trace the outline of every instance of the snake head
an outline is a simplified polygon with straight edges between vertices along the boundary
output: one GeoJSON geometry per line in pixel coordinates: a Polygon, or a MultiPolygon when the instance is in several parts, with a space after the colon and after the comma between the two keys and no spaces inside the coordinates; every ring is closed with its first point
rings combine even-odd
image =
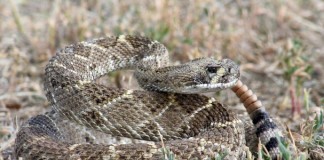
{"type": "Polygon", "coordinates": [[[187,78],[186,77],[187,81],[184,80],[182,84],[180,85],[182,89],[177,92],[183,93],[195,93],[208,92],[212,92],[224,89],[229,88],[235,85],[239,78],[240,74],[238,65],[229,59],[216,60],[212,58],[200,58],[187,63],[187,65],[190,66],[186,74],[191,76],[191,78],[187,78]]]}
{"type": "Polygon", "coordinates": [[[141,87],[147,90],[154,91],[170,92],[190,94],[194,93],[211,92],[220,90],[231,87],[236,84],[239,78],[239,69],[238,65],[231,60],[227,59],[220,60],[216,60],[212,58],[199,58],[183,64],[175,66],[171,66],[163,67],[155,69],[147,68],[140,70],[140,69],[135,72],[135,75],[141,87]]]}

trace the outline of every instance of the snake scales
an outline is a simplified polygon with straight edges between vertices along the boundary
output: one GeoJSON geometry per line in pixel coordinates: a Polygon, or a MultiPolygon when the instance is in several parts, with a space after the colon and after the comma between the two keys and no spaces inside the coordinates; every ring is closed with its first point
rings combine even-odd
{"type": "MultiPolygon", "coordinates": [[[[246,94],[249,90],[243,85],[233,87],[239,80],[239,67],[229,59],[217,60],[210,58],[201,58],[176,66],[169,66],[168,51],[162,44],[144,37],[123,35],[116,37],[109,37],[83,42],[68,46],[58,51],[56,55],[51,59],[46,67],[45,80],[45,93],[53,109],[49,112],[32,118],[22,125],[16,139],[15,146],[15,158],[22,157],[26,159],[160,159],[164,156],[161,147],[167,147],[175,154],[177,159],[201,159],[215,157],[215,153],[226,153],[224,159],[246,159],[244,124],[229,108],[218,102],[213,98],[197,94],[203,92],[209,92],[232,87],[244,103],[252,109],[247,108],[255,128],[255,134],[266,147],[273,159],[278,156],[278,143],[274,134],[278,129],[260,105],[252,93],[246,94]],[[146,91],[119,89],[98,84],[95,80],[106,74],[121,69],[134,69],[136,77],[140,85],[146,91]],[[103,144],[108,135],[115,137],[124,137],[141,140],[137,143],[127,144],[103,144]]],[[[255,135],[246,135],[250,137],[255,135]]]]}

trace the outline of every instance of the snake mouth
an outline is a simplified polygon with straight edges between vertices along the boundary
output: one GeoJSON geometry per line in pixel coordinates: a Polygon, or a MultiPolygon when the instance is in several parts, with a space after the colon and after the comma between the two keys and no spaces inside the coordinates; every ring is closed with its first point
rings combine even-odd
{"type": "Polygon", "coordinates": [[[237,83],[238,79],[236,79],[229,82],[225,83],[204,84],[201,84],[189,86],[186,87],[180,92],[185,93],[200,93],[209,92],[213,92],[229,88],[233,87],[236,83],[237,83]]]}

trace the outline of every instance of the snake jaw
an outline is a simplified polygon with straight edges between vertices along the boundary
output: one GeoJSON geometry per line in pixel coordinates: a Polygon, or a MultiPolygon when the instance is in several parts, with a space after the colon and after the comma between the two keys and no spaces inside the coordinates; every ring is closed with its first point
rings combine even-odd
{"type": "Polygon", "coordinates": [[[234,80],[227,83],[223,83],[207,84],[201,84],[190,86],[185,87],[185,90],[184,88],[183,93],[195,93],[212,92],[219,91],[224,89],[233,87],[237,82],[239,80],[237,79],[234,80]]]}

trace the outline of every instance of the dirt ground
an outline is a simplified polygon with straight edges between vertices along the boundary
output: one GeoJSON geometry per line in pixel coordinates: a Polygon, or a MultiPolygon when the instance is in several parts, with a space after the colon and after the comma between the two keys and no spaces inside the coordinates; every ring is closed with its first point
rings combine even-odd
{"type": "MultiPolygon", "coordinates": [[[[21,123],[31,117],[44,112],[49,108],[43,89],[44,67],[57,49],[76,42],[110,35],[131,34],[139,34],[148,36],[159,41],[167,46],[173,64],[178,64],[199,57],[212,56],[218,58],[229,58],[241,65],[241,80],[249,86],[259,97],[271,115],[277,118],[287,131],[286,136],[292,141],[293,147],[289,152],[293,158],[309,158],[309,154],[314,151],[319,153],[318,148],[324,152],[323,125],[320,114],[323,110],[324,100],[324,0],[266,0],[262,1],[252,0],[226,0],[222,1],[204,0],[173,1],[169,0],[147,0],[139,1],[97,0],[89,1],[73,0],[69,1],[59,0],[0,0],[0,153],[0,160],[8,158],[12,152],[15,136],[21,123]]],[[[112,85],[127,88],[139,88],[129,72],[119,72],[101,80],[112,85]]],[[[240,113],[242,105],[230,90],[221,92],[210,94],[240,113]]]]}

